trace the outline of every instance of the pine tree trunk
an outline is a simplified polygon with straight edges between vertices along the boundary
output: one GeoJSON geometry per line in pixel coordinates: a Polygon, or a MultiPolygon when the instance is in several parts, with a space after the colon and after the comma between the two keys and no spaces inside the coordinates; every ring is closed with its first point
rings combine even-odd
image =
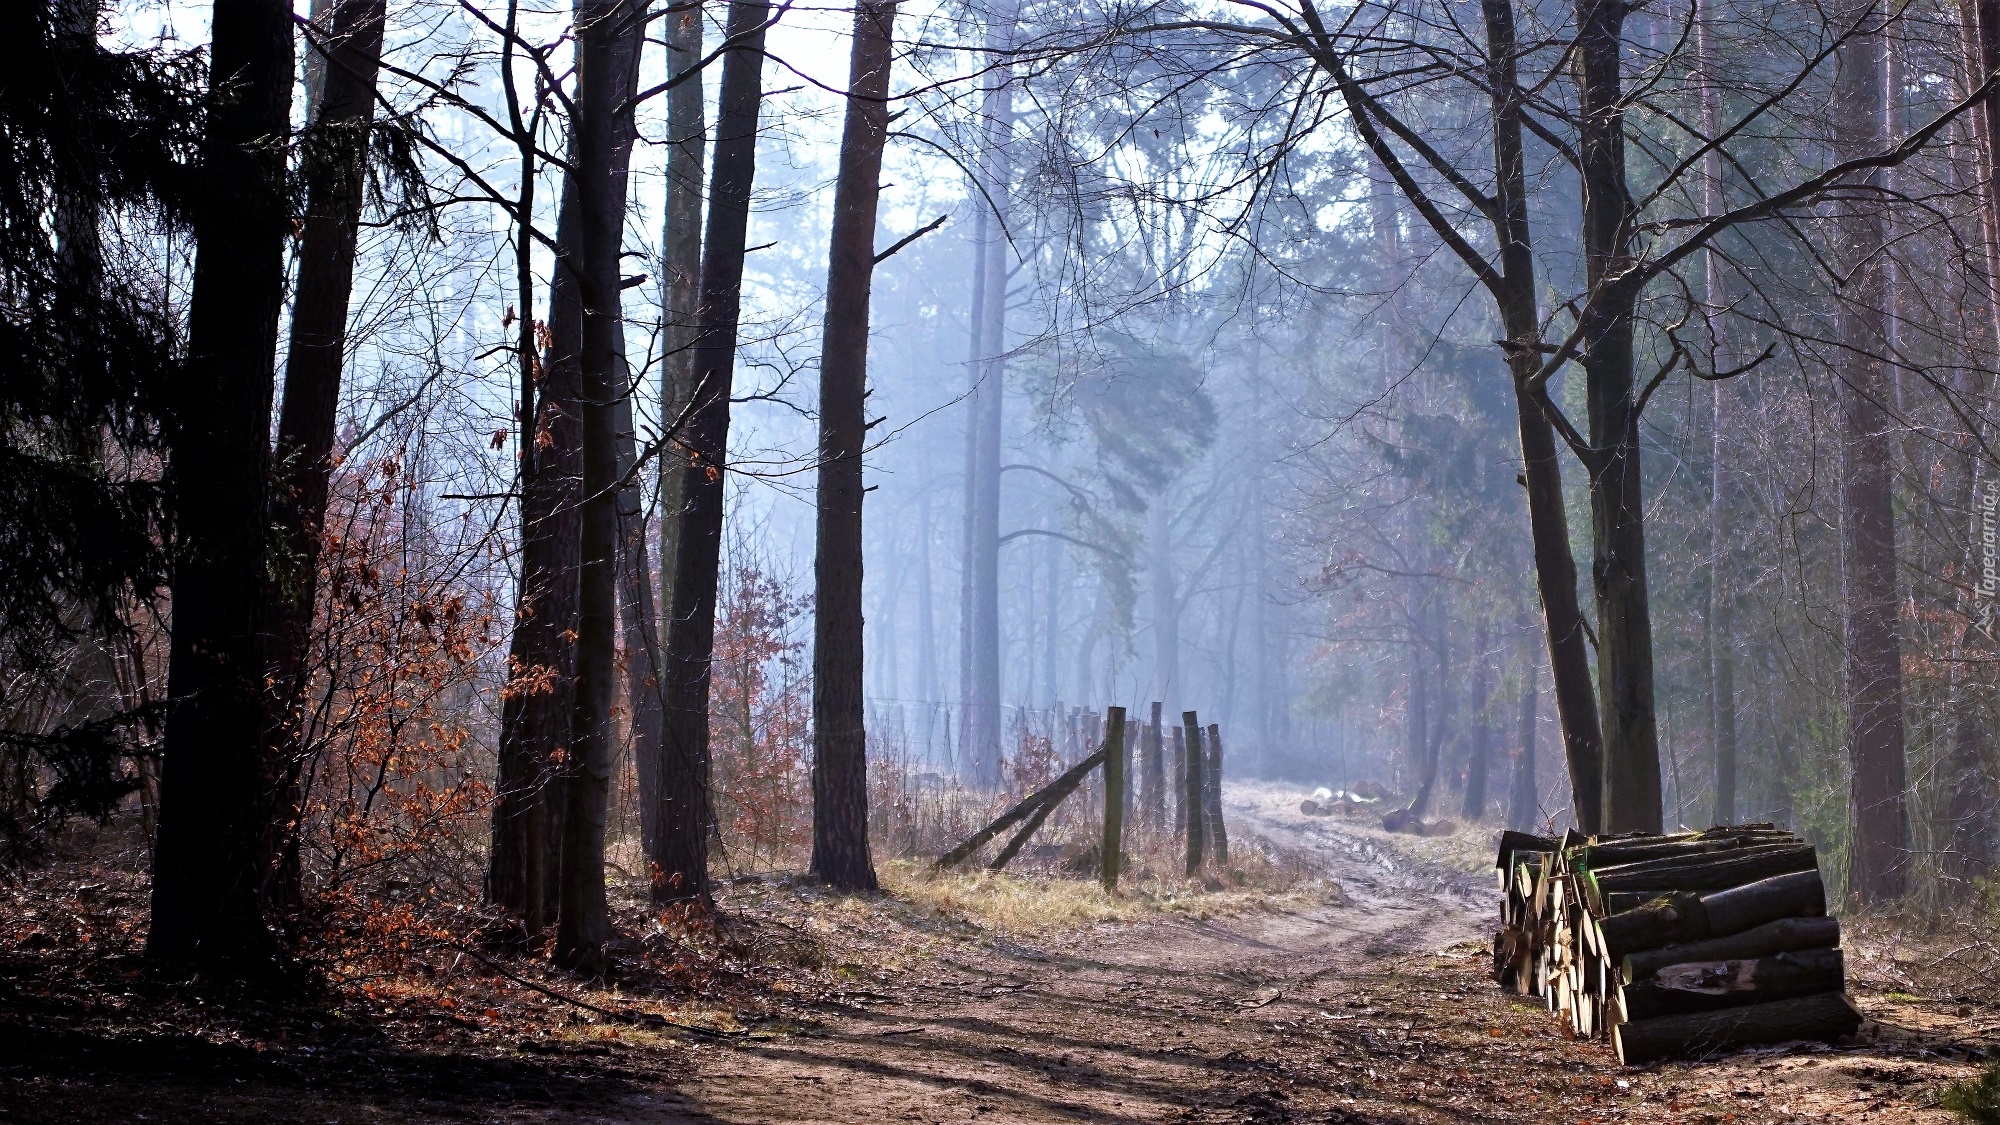
{"type": "Polygon", "coordinates": [[[654,900],[661,903],[709,899],[707,863],[711,815],[708,789],[709,733],[708,716],[725,487],[727,445],[751,190],[753,185],[768,3],[763,0],[732,0],[728,36],[743,40],[725,56],[720,84],[716,138],[702,263],[694,385],[686,437],[690,460],[685,470],[666,661],[666,730],[659,842],[655,851],[654,900]]]}
{"type": "Polygon", "coordinates": [[[813,826],[812,872],[837,889],[873,891],[877,888],[868,839],[868,803],[863,691],[863,459],[870,303],[880,173],[886,136],[895,0],[857,0],[845,121],[831,235],[820,393],[820,428],[815,575],[813,826]]]}
{"type": "MultiPolygon", "coordinates": [[[[1851,808],[1854,830],[1848,886],[1866,903],[1879,904],[1902,896],[1905,886],[1907,824],[1901,662],[1897,620],[1896,559],[1888,416],[1883,406],[1890,390],[1883,360],[1885,287],[1880,261],[1885,205],[1879,198],[1861,197],[1845,202],[1838,218],[1843,266],[1851,272],[1843,288],[1839,330],[1844,351],[1839,391],[1842,420],[1841,473],[1846,719],[1851,767],[1851,808]]],[[[1861,26],[1839,49],[1834,92],[1837,154],[1844,159],[1879,151],[1883,144],[1883,72],[1879,9],[1868,0],[1842,5],[1836,17],[1839,27],[1861,26]]]]}
{"type": "Polygon", "coordinates": [[[290,5],[269,0],[243,0],[214,7],[210,53],[211,99],[201,144],[200,181],[192,217],[198,247],[189,305],[186,371],[176,382],[166,483],[176,522],[172,553],[173,622],[158,837],[154,857],[147,956],[158,963],[240,979],[273,973],[278,953],[261,911],[267,830],[274,803],[264,757],[267,708],[264,596],[268,547],[271,412],[288,228],[284,152],[294,68],[290,5]]]}
{"type": "MultiPolygon", "coordinates": [[[[972,422],[968,452],[962,646],[961,751],[973,765],[975,780],[984,785],[998,784],[1001,749],[1001,648],[999,602],[999,504],[1003,406],[1006,372],[1006,325],[1009,248],[1004,231],[1012,176],[1008,144],[1013,128],[1011,69],[995,56],[983,107],[984,131],[979,178],[994,216],[982,215],[976,316],[978,320],[975,385],[969,403],[972,422]]],[[[1000,53],[1013,43],[1017,12],[1011,0],[1003,0],[988,28],[988,49],[1000,53]]]]}
{"type": "Polygon", "coordinates": [[[275,455],[277,473],[272,520],[285,554],[272,568],[277,580],[266,589],[271,679],[278,696],[272,727],[272,765],[279,779],[279,814],[274,824],[278,864],[269,898],[278,907],[292,911],[301,905],[299,842],[302,699],[310,666],[306,650],[316,605],[321,540],[332,471],[348,314],[363,198],[364,176],[385,16],[385,0],[342,0],[330,14],[328,38],[309,42],[307,50],[332,60],[323,78],[305,164],[306,220],[298,245],[299,266],[275,455]]]}

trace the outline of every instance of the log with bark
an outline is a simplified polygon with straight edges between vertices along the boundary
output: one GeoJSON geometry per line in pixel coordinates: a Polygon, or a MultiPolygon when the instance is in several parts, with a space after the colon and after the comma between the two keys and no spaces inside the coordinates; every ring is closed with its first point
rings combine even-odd
{"type": "Polygon", "coordinates": [[[1500,987],[1541,998],[1580,1037],[1615,1038],[1623,1059],[1635,1063],[1756,1043],[1835,1037],[1851,1032],[1858,1019],[1843,998],[1844,970],[1838,922],[1826,917],[1825,891],[1813,846],[1768,824],[1749,824],[1678,833],[1585,836],[1572,830],[1556,841],[1510,831],[1500,837],[1495,874],[1501,891],[1500,922],[1492,943],[1493,974],[1500,987]]]}
{"type": "Polygon", "coordinates": [[[1633,1067],[1670,1058],[1693,1057],[1740,1047],[1800,1040],[1833,1041],[1856,1031],[1862,1019],[1842,991],[1829,991],[1813,995],[1755,1004],[1716,1012],[1665,1016],[1619,1024],[1612,1034],[1620,1062],[1633,1067]]]}

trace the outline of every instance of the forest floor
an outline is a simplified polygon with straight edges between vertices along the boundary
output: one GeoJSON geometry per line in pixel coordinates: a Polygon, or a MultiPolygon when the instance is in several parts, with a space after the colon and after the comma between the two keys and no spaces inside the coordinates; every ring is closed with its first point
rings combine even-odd
{"type": "MultiPolygon", "coordinates": [[[[1296,789],[1243,785],[1227,795],[1233,845],[1282,855],[1321,876],[1280,894],[1196,894],[1054,920],[1025,909],[1005,918],[938,903],[935,895],[832,896],[795,880],[745,880],[732,885],[723,910],[774,939],[758,946],[782,968],[674,1008],[644,1007],[724,1032],[692,1036],[619,1024],[537,992],[508,1011],[428,1008],[385,987],[279,1011],[151,981],[138,967],[128,934],[71,905],[68,922],[101,926],[87,955],[47,917],[33,930],[0,922],[0,1121],[1017,1122],[1661,1122],[1948,1121],[1935,1097],[1946,1082],[1971,1075],[2000,1025],[2000,1009],[1890,990],[1866,968],[1890,955],[1855,954],[1855,1000],[1872,1019],[1854,1043],[1744,1053],[1710,1061],[1621,1071],[1606,1044],[1570,1041],[1540,1004],[1501,994],[1486,975],[1493,892],[1480,838],[1397,838],[1355,822],[1299,816],[1296,789]]],[[[545,979],[552,993],[578,996],[609,1010],[642,1010],[639,998],[545,979]]]]}

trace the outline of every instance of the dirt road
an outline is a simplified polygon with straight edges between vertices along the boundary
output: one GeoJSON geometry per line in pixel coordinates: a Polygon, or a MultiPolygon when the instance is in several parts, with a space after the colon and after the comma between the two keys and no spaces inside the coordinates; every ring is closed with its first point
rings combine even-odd
{"type": "Polygon", "coordinates": [[[1540,1006],[1500,995],[1485,977],[1484,944],[1492,892],[1485,879],[1390,852],[1378,833],[1297,815],[1269,790],[1233,793],[1228,808],[1237,836],[1309,853],[1344,893],[1309,909],[1202,923],[1159,922],[1100,928],[1080,938],[982,949],[977,957],[940,955],[923,968],[874,976],[868,996],[796,1037],[697,1052],[697,1077],[669,1113],[735,1123],[828,1121],[993,1122],[1146,1121],[1201,1122],[1663,1121],[1946,1120],[1922,1105],[1939,1084],[1971,1068],[1932,1060],[1920,1043],[1803,1055],[1746,1055],[1706,1065],[1617,1073],[1607,1047],[1567,1041],[1540,1006]]]}
{"type": "Polygon", "coordinates": [[[1914,997],[1857,987],[1856,999],[1873,1018],[1860,1045],[1741,1054],[1710,1062],[1620,1072],[1606,1045],[1568,1041],[1541,1005],[1500,994],[1486,977],[1485,942],[1493,895],[1487,876],[1415,857],[1471,855],[1479,840],[1415,840],[1296,813],[1297,792],[1248,786],[1230,791],[1227,809],[1236,846],[1273,850],[1331,880],[1324,893],[1288,898],[1286,908],[1196,921],[1155,918],[1010,937],[909,900],[840,898],[795,881],[774,887],[759,932],[798,933],[802,986],[791,992],[782,973],[739,1019],[752,1033],[726,1042],[661,1036],[598,1022],[571,1008],[568,1033],[518,1042],[430,1021],[442,1034],[398,1039],[329,1026],[316,1045],[250,1023],[195,1035],[175,1028],[201,1022],[156,1006],[138,1020],[120,1014],[129,1001],[103,987],[147,988],[134,949],[113,958],[131,969],[66,983],[51,971],[64,963],[0,958],[0,1121],[631,1122],[824,1123],[923,1122],[1560,1123],[1947,1122],[1934,1097],[1945,1082],[1974,1073],[1966,1052],[2000,1012],[1939,1011],[1914,997]]]}

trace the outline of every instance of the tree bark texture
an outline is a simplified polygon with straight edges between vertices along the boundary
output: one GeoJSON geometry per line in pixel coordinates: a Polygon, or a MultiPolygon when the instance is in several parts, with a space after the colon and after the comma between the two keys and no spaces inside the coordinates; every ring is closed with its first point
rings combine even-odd
{"type": "Polygon", "coordinates": [[[309,39],[307,49],[333,62],[324,68],[304,162],[306,216],[298,244],[298,273],[276,447],[272,521],[284,554],[273,567],[267,605],[271,679],[275,692],[271,767],[279,780],[279,812],[273,823],[278,864],[269,898],[283,909],[297,909],[301,896],[298,836],[300,771],[303,761],[301,701],[309,668],[306,650],[318,593],[318,568],[333,462],[348,313],[362,207],[368,145],[386,11],[385,0],[344,0],[333,9],[326,39],[309,39]]]}
{"type": "MultiPolygon", "coordinates": [[[[1885,202],[1861,196],[1844,201],[1837,219],[1842,265],[1847,271],[1839,320],[1842,353],[1838,396],[1842,419],[1841,470],[1843,624],[1846,723],[1851,772],[1852,847],[1848,887],[1866,903],[1878,904],[1900,897],[1905,889],[1907,823],[1901,664],[1897,617],[1895,537],[1884,334],[1885,283],[1881,265],[1885,202]]],[[[1838,26],[1859,28],[1838,49],[1834,94],[1837,155],[1848,158],[1878,151],[1883,146],[1883,73],[1879,7],[1863,0],[1839,8],[1838,26]]]]}
{"type": "Polygon", "coordinates": [[[579,207],[579,242],[566,245],[584,302],[581,335],[583,470],[578,638],[573,747],[565,762],[567,777],[556,959],[561,964],[594,972],[602,970],[604,945],[610,938],[604,867],[606,821],[612,769],[615,703],[620,685],[616,657],[620,532],[621,413],[630,416],[629,387],[623,360],[620,267],[630,154],[635,134],[631,113],[646,12],[636,0],[586,0],[575,7],[578,41],[576,120],[573,124],[571,181],[579,207]]]}
{"type": "MultiPolygon", "coordinates": [[[[637,470],[637,426],[629,392],[616,399],[618,556],[620,633],[623,647],[625,694],[636,783],[642,845],[657,836],[657,792],[663,741],[663,690],[660,673],[664,661],[654,591],[644,496],[637,470]]],[[[626,388],[632,388],[632,374],[620,333],[617,367],[626,388]]]]}
{"type": "MultiPolygon", "coordinates": [[[[702,248],[702,209],[706,139],[702,72],[697,68],[703,56],[704,23],[699,5],[665,15],[669,75],[680,83],[668,92],[666,207],[661,275],[664,351],[661,368],[662,426],[672,428],[692,395],[702,248]]],[[[658,461],[660,521],[659,538],[660,581],[659,612],[663,621],[671,616],[677,539],[687,461],[683,440],[674,439],[662,449],[658,461]]],[[[646,787],[655,803],[658,792],[646,787]]]]}
{"type": "Polygon", "coordinates": [[[177,385],[166,482],[176,521],[171,549],[174,616],[169,659],[169,692],[147,956],[158,963],[236,977],[269,975],[277,966],[276,947],[261,911],[267,832],[273,798],[265,761],[267,704],[264,593],[267,573],[271,415],[287,230],[284,149],[294,71],[290,5],[272,0],[220,0],[213,9],[209,101],[200,149],[200,182],[192,217],[198,247],[190,299],[186,368],[177,385]]]}
{"type": "Polygon", "coordinates": [[[1543,387],[1534,382],[1541,364],[1541,334],[1523,155],[1523,95],[1518,85],[1516,27],[1512,0],[1481,0],[1488,47],[1488,77],[1493,96],[1494,143],[1499,281],[1498,305],[1507,341],[1505,353],[1514,387],[1537,590],[1541,604],[1556,707],[1572,791],[1573,811],[1579,830],[1592,834],[1601,829],[1603,750],[1584,621],[1578,599],[1578,578],[1563,495],[1557,439],[1543,387]]]}
{"type": "Polygon", "coordinates": [[[863,656],[863,456],[867,427],[865,412],[870,304],[880,173],[888,123],[888,97],[896,3],[892,0],[858,0],[855,6],[848,97],[832,223],[821,372],[815,585],[813,696],[814,739],[812,872],[835,888],[872,891],[878,887],[869,847],[863,656]]]}
{"type": "Polygon", "coordinates": [[[1184,748],[1182,800],[1186,847],[1186,875],[1191,878],[1201,872],[1205,853],[1205,755],[1202,749],[1202,735],[1197,713],[1191,711],[1183,713],[1184,748]]]}
{"type": "Polygon", "coordinates": [[[666,735],[654,893],[655,902],[709,900],[707,863],[710,810],[706,764],[710,758],[708,713],[722,529],[728,432],[750,199],[754,177],[767,4],[762,0],[733,0],[727,31],[739,43],[723,59],[698,314],[700,339],[694,351],[696,377],[686,434],[688,452],[666,659],[666,735]]]}
{"type": "MultiPolygon", "coordinates": [[[[1735,608],[1734,566],[1728,557],[1732,541],[1732,518],[1735,511],[1734,479],[1728,470],[1733,454],[1730,437],[1732,384],[1725,380],[1712,384],[1709,544],[1710,584],[1708,610],[1709,733],[1712,755],[1713,823],[1723,825],[1736,823],[1738,769],[1734,670],[1735,608]]],[[[1711,42],[1714,0],[1697,0],[1696,28],[1702,130],[1707,137],[1718,135],[1720,94],[1711,42]]],[[[1724,318],[1716,313],[1726,303],[1721,254],[1712,246],[1704,252],[1705,291],[1716,363],[1732,365],[1724,318]]],[[[1717,147],[1703,157],[1704,213],[1720,214],[1723,206],[1721,153],[1717,147]]]]}
{"type": "Polygon", "coordinates": [[[1602,830],[1660,832],[1662,820],[1660,767],[1654,707],[1651,624],[1647,585],[1638,406],[1634,376],[1634,321],[1639,290],[1631,280],[1631,200],[1627,189],[1621,65],[1623,24],[1631,5],[1625,0],[1577,0],[1583,239],[1589,297],[1584,306],[1582,358],[1589,408],[1589,463],[1594,557],[1593,580],[1598,610],[1600,728],[1603,740],[1602,830]]]}
{"type": "MultiPolygon", "coordinates": [[[[634,745],[643,844],[650,873],[659,871],[662,816],[666,800],[661,788],[664,771],[664,639],[670,619],[687,460],[685,440],[679,428],[692,393],[701,264],[706,140],[702,69],[704,23],[700,5],[664,16],[668,72],[679,83],[668,91],[666,202],[660,269],[662,337],[660,391],[662,432],[665,442],[657,456],[659,585],[653,615],[655,694],[661,731],[649,756],[642,745],[634,745]]],[[[701,762],[703,792],[709,788],[708,762],[701,762]]]]}
{"type": "Polygon", "coordinates": [[[1107,712],[1106,730],[1105,789],[1106,798],[1100,852],[1100,881],[1106,892],[1115,892],[1120,874],[1123,852],[1124,815],[1126,806],[1128,745],[1125,708],[1112,706],[1107,712]]]}

